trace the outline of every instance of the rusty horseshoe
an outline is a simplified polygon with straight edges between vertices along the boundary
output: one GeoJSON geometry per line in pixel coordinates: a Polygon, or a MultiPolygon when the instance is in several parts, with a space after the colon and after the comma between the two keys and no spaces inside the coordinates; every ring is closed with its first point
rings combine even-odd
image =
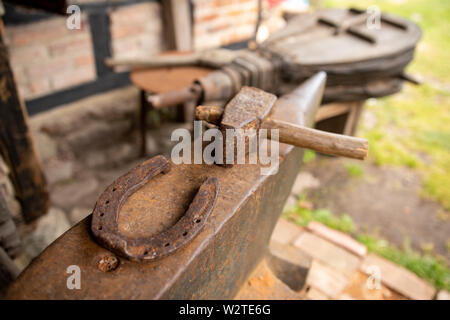
{"type": "Polygon", "coordinates": [[[220,183],[216,177],[209,177],[203,182],[185,214],[171,227],[152,237],[130,238],[120,233],[118,226],[118,216],[123,205],[128,198],[148,181],[159,174],[164,174],[170,172],[170,163],[164,156],[156,156],[144,162],[116,180],[101,194],[97,201],[92,215],[91,230],[98,242],[108,249],[131,260],[148,261],[157,259],[169,255],[189,242],[199,233],[213,209],[216,201],[220,183]]]}

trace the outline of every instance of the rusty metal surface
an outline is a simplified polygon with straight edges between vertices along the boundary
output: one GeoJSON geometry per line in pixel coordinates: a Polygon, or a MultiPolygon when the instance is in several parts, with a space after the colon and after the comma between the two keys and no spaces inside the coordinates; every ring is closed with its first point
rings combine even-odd
{"type": "Polygon", "coordinates": [[[218,70],[198,79],[197,78],[196,83],[200,85],[202,89],[202,94],[201,101],[211,101],[228,100],[232,95],[235,89],[235,85],[232,80],[227,73],[221,70],[218,70]]]}
{"type": "Polygon", "coordinates": [[[209,176],[199,189],[188,209],[175,224],[167,228],[160,229],[165,215],[161,215],[162,207],[168,206],[168,202],[153,203],[152,211],[159,213],[150,219],[150,225],[143,222],[148,214],[138,201],[134,201],[132,208],[133,214],[128,213],[122,219],[121,209],[130,196],[150,180],[159,174],[164,174],[170,171],[170,163],[162,156],[158,156],[146,161],[115,181],[100,195],[92,215],[91,231],[98,242],[118,254],[131,260],[146,261],[154,260],[168,255],[181,248],[195,237],[204,225],[214,206],[217,197],[219,186],[218,179],[209,176]],[[142,228],[143,224],[145,233],[151,233],[142,235],[142,228]],[[126,224],[125,228],[120,225],[126,224]]]}
{"type": "Polygon", "coordinates": [[[270,113],[277,99],[275,95],[265,92],[261,89],[250,87],[243,87],[239,93],[228,103],[224,111],[221,123],[221,126],[225,128],[242,129],[246,129],[251,128],[258,129],[260,124],[270,113]]]}
{"type": "Polygon", "coordinates": [[[201,95],[201,88],[196,84],[191,85],[191,86],[177,90],[171,91],[163,94],[155,95],[150,95],[147,99],[150,105],[154,109],[159,109],[166,106],[174,106],[183,104],[188,102],[192,102],[196,103],[200,99],[201,95]]]}
{"type": "MultiPolygon", "coordinates": [[[[151,200],[161,192],[165,192],[164,202],[173,207],[160,213],[175,212],[181,217],[198,189],[209,176],[220,180],[220,189],[215,206],[202,230],[187,244],[172,254],[160,259],[146,263],[121,259],[109,268],[112,253],[96,242],[90,231],[91,216],[80,222],[52,244],[23,272],[7,292],[7,299],[203,299],[221,299],[234,297],[239,288],[265,254],[271,234],[293,183],[302,159],[302,149],[280,144],[280,165],[276,175],[261,175],[261,165],[239,165],[229,168],[212,165],[173,165],[170,171],[163,175],[158,175],[151,179],[127,199],[142,208],[141,212],[151,212],[154,207],[151,200]],[[78,265],[81,270],[81,290],[68,290],[66,284],[67,278],[66,269],[69,265],[78,265]],[[102,271],[103,266],[108,272],[102,271]]],[[[280,99],[277,104],[276,118],[311,127],[318,104],[309,102],[320,101],[321,91],[316,99],[280,99]]],[[[143,219],[135,233],[144,233],[149,222],[143,219]]],[[[120,213],[125,215],[126,202],[120,213]]]]}

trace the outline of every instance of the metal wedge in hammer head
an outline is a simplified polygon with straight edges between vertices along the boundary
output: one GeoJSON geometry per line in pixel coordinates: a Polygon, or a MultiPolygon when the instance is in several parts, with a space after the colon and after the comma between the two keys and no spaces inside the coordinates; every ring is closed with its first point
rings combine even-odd
{"type": "MultiPolygon", "coordinates": [[[[247,130],[252,129],[256,130],[263,129],[277,129],[279,133],[279,141],[285,143],[300,147],[314,150],[321,153],[358,159],[362,160],[366,158],[368,151],[368,140],[344,135],[326,132],[297,125],[286,121],[282,121],[271,117],[281,103],[295,103],[295,99],[302,99],[300,92],[306,94],[303,98],[307,97],[309,91],[311,97],[317,97],[316,92],[320,87],[316,87],[316,91],[312,90],[304,90],[306,85],[314,85],[325,77],[324,73],[319,73],[309,80],[303,86],[292,92],[292,96],[286,95],[277,101],[276,96],[259,89],[250,87],[243,87],[239,92],[226,106],[223,112],[220,123],[216,123],[224,134],[227,129],[240,129],[247,130]]],[[[211,109],[211,112],[207,112],[208,107],[200,106],[196,113],[197,119],[206,121],[212,119],[217,119],[218,108],[211,109]]],[[[271,130],[267,130],[270,139],[271,130]]]]}

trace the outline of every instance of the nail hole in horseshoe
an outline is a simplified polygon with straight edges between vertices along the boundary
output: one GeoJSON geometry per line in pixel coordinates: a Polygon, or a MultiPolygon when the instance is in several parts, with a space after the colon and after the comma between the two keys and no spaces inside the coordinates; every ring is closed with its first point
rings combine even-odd
{"type": "Polygon", "coordinates": [[[170,244],[171,243],[167,243],[166,242],[165,247],[168,247],[170,244]]]}
{"type": "Polygon", "coordinates": [[[104,203],[109,204],[110,201],[108,200],[104,203]]]}

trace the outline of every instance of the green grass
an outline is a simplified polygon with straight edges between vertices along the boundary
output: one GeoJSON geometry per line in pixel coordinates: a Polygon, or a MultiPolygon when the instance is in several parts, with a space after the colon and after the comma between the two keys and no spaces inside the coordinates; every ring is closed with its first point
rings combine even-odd
{"type": "MultiPolygon", "coordinates": [[[[431,248],[426,253],[421,254],[413,250],[407,242],[404,244],[403,248],[398,248],[390,244],[385,240],[375,236],[357,232],[355,225],[351,217],[345,214],[339,215],[335,215],[328,210],[322,209],[313,210],[296,205],[283,213],[283,217],[301,226],[305,226],[312,221],[317,221],[333,229],[350,234],[367,247],[368,251],[373,252],[406,268],[432,284],[438,289],[445,289],[450,291],[450,269],[444,260],[433,253],[431,248]]],[[[302,196],[298,203],[306,202],[305,196],[302,196]]]]}
{"type": "Polygon", "coordinates": [[[308,163],[314,160],[315,160],[316,156],[315,152],[311,150],[307,149],[306,148],[303,157],[303,161],[304,163],[308,163]]]}
{"type": "Polygon", "coordinates": [[[306,226],[309,222],[313,221],[317,221],[322,223],[332,228],[343,232],[348,233],[353,231],[355,227],[353,221],[350,216],[344,215],[341,217],[337,217],[328,210],[322,209],[315,210],[311,210],[303,208],[296,207],[291,211],[287,212],[284,216],[288,219],[295,222],[297,224],[302,226],[306,226]]]}
{"type": "Polygon", "coordinates": [[[386,11],[412,20],[419,24],[423,31],[423,37],[416,51],[416,57],[408,68],[408,72],[418,75],[424,80],[424,84],[419,86],[405,85],[401,93],[388,97],[371,101],[366,106],[366,111],[375,119],[375,123],[370,126],[361,126],[358,134],[370,140],[369,160],[378,165],[391,165],[411,168],[421,173],[424,181],[422,195],[439,201],[446,210],[450,210],[450,125],[450,57],[450,38],[448,34],[450,27],[450,0],[422,0],[394,1],[390,0],[372,1],[328,0],[325,5],[329,7],[338,6],[342,7],[353,6],[361,8],[365,8],[374,4],[386,11]]]}
{"type": "Polygon", "coordinates": [[[362,177],[364,174],[364,170],[362,166],[357,164],[350,163],[346,163],[348,164],[345,164],[345,167],[349,176],[357,178],[362,177]]]}
{"type": "Polygon", "coordinates": [[[356,237],[358,241],[366,246],[370,252],[373,252],[406,268],[432,284],[438,289],[443,289],[450,290],[450,270],[444,260],[431,253],[420,254],[410,248],[410,246],[406,243],[401,250],[389,244],[386,240],[365,234],[361,234],[356,237]]]}

